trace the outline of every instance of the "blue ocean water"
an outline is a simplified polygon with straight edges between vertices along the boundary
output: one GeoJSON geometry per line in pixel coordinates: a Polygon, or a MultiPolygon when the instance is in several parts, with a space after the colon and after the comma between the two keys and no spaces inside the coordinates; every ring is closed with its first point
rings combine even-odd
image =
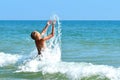
{"type": "Polygon", "coordinates": [[[69,61],[73,61],[77,62],[81,61],[86,62],[91,62],[97,64],[102,64],[116,66],[120,66],[119,64],[120,62],[119,58],[120,56],[120,34],[120,21],[66,21],[64,22],[63,20],[62,33],[63,33],[62,38],[63,56],[63,60],[69,61]]]}
{"type": "MultiPolygon", "coordinates": [[[[56,36],[53,41],[58,41],[58,42],[52,46],[57,47],[54,45],[60,44],[58,48],[51,53],[47,52],[46,55],[53,56],[55,56],[51,59],[58,62],[53,62],[32,60],[30,57],[32,56],[33,57],[37,54],[34,42],[31,38],[30,35],[32,31],[37,30],[41,32],[44,27],[45,26],[47,21],[16,21],[11,21],[7,20],[9,21],[0,21],[0,35],[1,33],[0,40],[0,79],[3,80],[8,80],[6,79],[13,80],[77,80],[120,80],[120,34],[120,21],[82,21],[76,20],[60,21],[61,24],[57,25],[56,26],[56,30],[58,30],[58,32],[56,36]],[[57,40],[61,39],[61,41],[57,40]],[[52,53],[56,53],[55,55],[52,53]],[[59,60],[60,57],[60,62],[59,60]]],[[[51,29],[50,27],[46,35],[50,33],[51,29]]],[[[49,43],[48,46],[52,41],[52,39],[49,43]]]]}

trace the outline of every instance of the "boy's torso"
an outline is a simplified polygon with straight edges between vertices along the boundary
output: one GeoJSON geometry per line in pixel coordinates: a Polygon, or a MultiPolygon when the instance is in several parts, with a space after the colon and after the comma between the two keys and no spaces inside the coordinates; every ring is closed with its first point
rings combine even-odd
{"type": "Polygon", "coordinates": [[[42,39],[35,41],[36,45],[36,47],[40,50],[44,49],[46,46],[46,41],[42,39]]]}

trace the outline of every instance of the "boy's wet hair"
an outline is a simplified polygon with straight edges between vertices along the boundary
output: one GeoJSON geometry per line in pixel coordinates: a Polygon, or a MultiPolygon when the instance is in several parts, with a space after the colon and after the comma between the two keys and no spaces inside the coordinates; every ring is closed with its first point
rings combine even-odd
{"type": "Polygon", "coordinates": [[[31,38],[35,40],[35,34],[36,32],[34,30],[31,34],[31,38]]]}

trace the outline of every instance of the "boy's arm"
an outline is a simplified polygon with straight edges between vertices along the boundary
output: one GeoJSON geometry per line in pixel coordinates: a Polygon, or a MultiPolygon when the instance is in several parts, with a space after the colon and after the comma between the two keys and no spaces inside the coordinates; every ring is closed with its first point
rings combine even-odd
{"type": "Polygon", "coordinates": [[[44,29],[42,30],[41,35],[44,35],[52,21],[48,21],[44,29]]]}
{"type": "Polygon", "coordinates": [[[41,54],[41,50],[37,47],[37,42],[35,41],[36,46],[38,53],[39,56],[41,54]]]}
{"type": "Polygon", "coordinates": [[[53,37],[54,35],[54,24],[52,22],[52,30],[51,34],[50,34],[46,37],[45,37],[42,39],[47,40],[53,37]]]}
{"type": "Polygon", "coordinates": [[[41,51],[37,48],[38,52],[38,55],[41,55],[41,51]]]}

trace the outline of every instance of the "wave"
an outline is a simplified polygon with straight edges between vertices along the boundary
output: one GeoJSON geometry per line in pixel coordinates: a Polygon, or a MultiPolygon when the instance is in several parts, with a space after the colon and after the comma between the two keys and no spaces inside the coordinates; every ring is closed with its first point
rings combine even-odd
{"type": "Polygon", "coordinates": [[[0,53],[0,67],[8,66],[9,65],[14,64],[22,57],[20,55],[16,54],[12,54],[1,52],[0,53]]]}
{"type": "Polygon", "coordinates": [[[42,72],[43,75],[49,74],[53,74],[58,73],[66,75],[68,79],[73,80],[77,79],[81,79],[85,77],[96,76],[98,76],[99,74],[99,76],[104,78],[105,77],[111,80],[120,80],[120,68],[116,68],[111,66],[105,65],[93,65],[92,63],[78,62],[80,63],[74,62],[65,62],[61,61],[52,63],[54,62],[39,61],[38,59],[34,59],[36,60],[32,60],[27,63],[23,65],[19,66],[19,70],[15,71],[18,72],[42,72]]]}

